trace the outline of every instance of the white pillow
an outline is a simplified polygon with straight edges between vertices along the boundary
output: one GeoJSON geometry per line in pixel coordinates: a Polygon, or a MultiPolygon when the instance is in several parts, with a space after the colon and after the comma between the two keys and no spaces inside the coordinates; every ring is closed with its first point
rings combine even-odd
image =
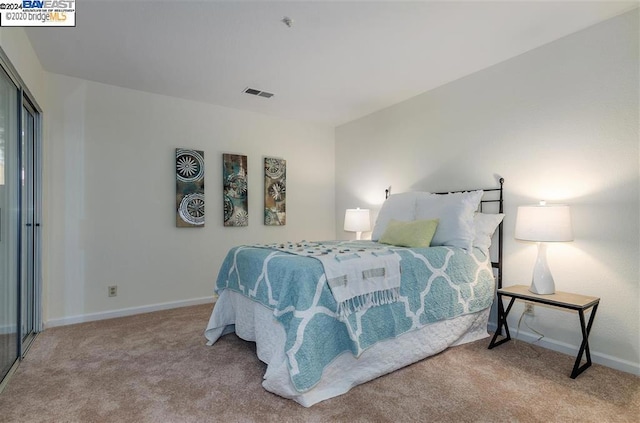
{"type": "Polygon", "coordinates": [[[504,218],[504,214],[501,213],[497,214],[492,214],[476,213],[474,217],[474,227],[475,235],[473,243],[473,246],[481,249],[484,251],[488,251],[491,245],[491,241],[494,233],[498,226],[504,218]]]}
{"type": "Polygon", "coordinates": [[[434,236],[431,242],[431,246],[450,246],[463,248],[469,252],[472,248],[475,234],[473,222],[474,214],[478,207],[483,194],[482,190],[458,193],[442,194],[428,194],[422,193],[416,200],[416,212],[415,219],[419,220],[434,219],[439,219],[439,223],[434,236]]]}
{"type": "Polygon", "coordinates": [[[404,192],[406,193],[393,194],[389,196],[383,204],[381,209],[378,214],[372,233],[371,238],[374,241],[378,241],[386,229],[388,224],[392,219],[400,221],[411,221],[415,220],[415,208],[417,192],[404,192]]]}

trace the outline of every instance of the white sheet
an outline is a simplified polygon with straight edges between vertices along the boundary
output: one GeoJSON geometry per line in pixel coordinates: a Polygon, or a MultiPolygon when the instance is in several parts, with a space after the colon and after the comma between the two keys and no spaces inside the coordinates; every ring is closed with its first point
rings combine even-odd
{"type": "Polygon", "coordinates": [[[273,318],[271,310],[241,295],[225,289],[220,295],[210,319],[205,335],[211,344],[224,334],[234,331],[242,339],[256,342],[258,358],[268,365],[264,376],[263,387],[269,391],[286,398],[290,398],[306,407],[327,399],[346,393],[353,387],[442,351],[450,346],[459,345],[488,337],[487,326],[490,309],[427,325],[420,329],[377,344],[364,351],[358,359],[349,353],[343,353],[326,368],[320,382],[310,390],[303,392],[295,390],[290,380],[284,348],[285,342],[285,333],[281,325],[273,318]]]}

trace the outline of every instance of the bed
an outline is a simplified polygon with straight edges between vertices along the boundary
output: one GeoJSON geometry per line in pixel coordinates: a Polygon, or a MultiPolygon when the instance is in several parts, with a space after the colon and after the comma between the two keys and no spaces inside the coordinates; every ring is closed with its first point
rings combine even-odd
{"type": "Polygon", "coordinates": [[[224,341],[224,335],[233,332],[243,339],[255,342],[258,359],[268,364],[262,385],[266,390],[295,401],[306,407],[347,392],[353,387],[440,352],[448,348],[488,337],[487,324],[496,288],[501,287],[502,259],[503,178],[497,188],[439,193],[412,192],[389,195],[378,214],[370,241],[289,242],[269,245],[245,245],[231,248],[221,266],[216,283],[217,300],[205,331],[208,346],[224,341]],[[352,278],[361,277],[360,285],[352,278]]]}

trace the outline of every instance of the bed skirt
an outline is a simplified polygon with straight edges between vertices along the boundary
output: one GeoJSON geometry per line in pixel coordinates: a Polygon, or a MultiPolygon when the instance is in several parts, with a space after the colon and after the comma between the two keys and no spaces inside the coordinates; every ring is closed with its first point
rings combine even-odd
{"type": "Polygon", "coordinates": [[[487,326],[490,308],[477,312],[430,324],[392,339],[377,343],[366,350],[357,358],[348,352],[340,355],[324,370],[321,381],[312,388],[304,392],[297,391],[291,382],[285,350],[285,332],[280,323],[274,319],[272,310],[233,291],[226,289],[221,292],[206,329],[205,335],[210,344],[214,344],[222,335],[233,332],[239,337],[245,340],[255,342],[258,358],[267,364],[263,385],[266,390],[286,398],[292,399],[304,406],[308,407],[319,402],[345,393],[356,386],[440,352],[451,346],[464,344],[488,337],[487,326]]]}

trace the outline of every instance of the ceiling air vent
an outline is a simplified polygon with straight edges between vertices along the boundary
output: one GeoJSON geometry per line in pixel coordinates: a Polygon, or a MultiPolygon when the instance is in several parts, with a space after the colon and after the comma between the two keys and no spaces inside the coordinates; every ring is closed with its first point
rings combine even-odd
{"type": "Polygon", "coordinates": [[[245,88],[243,92],[249,94],[258,96],[266,98],[270,98],[275,94],[264,91],[261,91],[256,89],[250,88],[245,88]]]}

